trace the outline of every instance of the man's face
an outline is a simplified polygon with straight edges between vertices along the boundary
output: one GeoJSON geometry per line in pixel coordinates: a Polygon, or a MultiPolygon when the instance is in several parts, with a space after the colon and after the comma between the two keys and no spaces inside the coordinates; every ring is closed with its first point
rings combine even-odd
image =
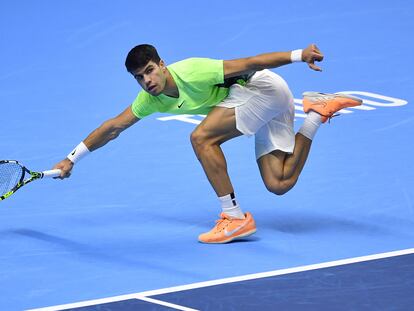
{"type": "Polygon", "coordinates": [[[159,65],[152,61],[149,61],[145,66],[134,71],[132,73],[134,77],[143,89],[150,94],[154,96],[160,95],[163,91],[165,87],[166,81],[166,76],[165,74],[166,68],[164,63],[161,59],[159,65]]]}

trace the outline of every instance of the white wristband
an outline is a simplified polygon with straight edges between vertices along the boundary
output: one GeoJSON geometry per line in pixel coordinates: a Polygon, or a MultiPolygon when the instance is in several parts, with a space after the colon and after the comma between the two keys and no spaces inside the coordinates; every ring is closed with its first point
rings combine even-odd
{"type": "Polygon", "coordinates": [[[296,49],[298,50],[293,50],[291,53],[291,60],[292,64],[294,62],[300,62],[304,61],[302,59],[302,49],[296,49]]]}
{"type": "Polygon", "coordinates": [[[71,162],[75,164],[77,162],[82,158],[91,152],[89,150],[86,146],[82,141],[67,157],[71,162]]]}

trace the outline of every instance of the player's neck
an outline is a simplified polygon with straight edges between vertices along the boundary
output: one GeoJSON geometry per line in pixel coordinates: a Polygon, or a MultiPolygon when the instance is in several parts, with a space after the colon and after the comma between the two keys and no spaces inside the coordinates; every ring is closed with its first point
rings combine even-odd
{"type": "Polygon", "coordinates": [[[174,79],[173,78],[167,68],[166,77],[166,84],[164,89],[162,93],[167,96],[178,98],[179,96],[179,91],[174,79]]]}

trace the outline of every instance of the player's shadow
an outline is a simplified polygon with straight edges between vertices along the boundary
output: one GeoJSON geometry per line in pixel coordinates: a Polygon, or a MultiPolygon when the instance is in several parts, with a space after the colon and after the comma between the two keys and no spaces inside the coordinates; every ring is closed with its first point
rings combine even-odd
{"type": "Polygon", "coordinates": [[[236,243],[240,243],[257,242],[261,240],[261,238],[259,236],[253,235],[251,236],[250,236],[234,240],[231,242],[232,244],[236,243]]]}
{"type": "Polygon", "coordinates": [[[300,234],[299,233],[336,231],[347,232],[355,232],[373,235],[382,234],[389,232],[389,229],[383,226],[367,222],[350,219],[335,217],[331,216],[315,215],[304,214],[306,215],[299,215],[295,217],[290,216],[276,217],[267,217],[258,221],[258,226],[269,229],[271,229],[282,232],[300,234]]]}
{"type": "Polygon", "coordinates": [[[45,242],[61,249],[63,248],[69,254],[65,255],[73,255],[77,257],[84,257],[89,260],[92,259],[97,262],[137,267],[147,270],[164,271],[172,272],[189,277],[201,277],[198,273],[188,270],[181,269],[175,264],[173,268],[171,265],[163,266],[162,263],[158,264],[147,258],[149,250],[146,246],[142,247],[141,245],[129,245],[127,250],[121,247],[113,248],[99,247],[99,243],[90,244],[77,242],[72,240],[34,230],[26,229],[16,229],[7,231],[7,234],[17,235],[23,237],[34,239],[40,241],[45,242]]]}

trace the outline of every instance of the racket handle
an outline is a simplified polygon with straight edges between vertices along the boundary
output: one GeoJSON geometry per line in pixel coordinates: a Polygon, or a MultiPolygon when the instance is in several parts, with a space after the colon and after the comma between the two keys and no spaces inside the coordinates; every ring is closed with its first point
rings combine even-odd
{"type": "Polygon", "coordinates": [[[49,170],[41,172],[43,173],[43,177],[49,178],[50,177],[56,177],[60,176],[61,172],[61,170],[59,169],[55,169],[53,170],[49,170]]]}

